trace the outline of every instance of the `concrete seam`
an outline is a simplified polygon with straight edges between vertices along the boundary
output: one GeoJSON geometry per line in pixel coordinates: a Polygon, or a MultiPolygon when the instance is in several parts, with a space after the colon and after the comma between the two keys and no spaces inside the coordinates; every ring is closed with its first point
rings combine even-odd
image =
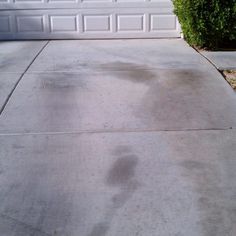
{"type": "Polygon", "coordinates": [[[223,131],[236,130],[234,127],[229,127],[227,128],[219,128],[199,129],[185,129],[181,130],[169,129],[158,130],[154,129],[134,130],[85,130],[70,132],[71,131],[65,132],[39,132],[19,133],[0,133],[0,137],[3,136],[19,136],[23,135],[27,136],[34,135],[64,135],[89,134],[96,134],[123,133],[146,133],[151,132],[149,133],[162,132],[192,132],[211,131],[223,131]]]}
{"type": "Polygon", "coordinates": [[[217,71],[219,71],[216,65],[209,59],[196,48],[195,47],[191,47],[199,54],[201,55],[199,56],[201,56],[207,60],[217,71]]]}
{"type": "Polygon", "coordinates": [[[197,49],[193,47],[194,50],[198,53],[210,63],[218,72],[223,78],[231,88],[232,88],[232,87],[228,81],[227,82],[226,77],[223,72],[224,71],[228,69],[219,68],[209,59],[197,49]]]}
{"type": "Polygon", "coordinates": [[[7,97],[3,105],[0,110],[0,116],[1,116],[10,99],[12,96],[18,85],[24,76],[27,72],[30,67],[34,62],[36,59],[46,47],[49,44],[50,40],[48,40],[44,46],[43,46],[32,60],[24,71],[19,78],[11,91],[7,97]]]}

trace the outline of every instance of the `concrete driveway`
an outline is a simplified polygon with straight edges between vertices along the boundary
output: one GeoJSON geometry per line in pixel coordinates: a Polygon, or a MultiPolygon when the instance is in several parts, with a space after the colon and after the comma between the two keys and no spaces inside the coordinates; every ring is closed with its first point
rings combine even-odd
{"type": "Polygon", "coordinates": [[[0,105],[1,109],[0,124],[0,235],[7,236],[236,236],[236,94],[210,63],[181,40],[92,40],[90,41],[44,41],[0,42],[0,105]]]}

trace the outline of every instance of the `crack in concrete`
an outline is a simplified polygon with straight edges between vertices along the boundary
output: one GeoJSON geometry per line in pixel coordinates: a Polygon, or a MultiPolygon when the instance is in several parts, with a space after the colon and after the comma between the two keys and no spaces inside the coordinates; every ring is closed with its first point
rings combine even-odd
{"type": "Polygon", "coordinates": [[[21,75],[17,81],[13,88],[6,99],[3,105],[0,109],[0,117],[1,115],[5,109],[9,101],[17,87],[20,82],[23,78],[24,76],[27,72],[36,59],[42,52],[46,47],[49,44],[50,40],[48,42],[47,40],[44,46],[43,46],[32,60],[29,64],[25,70],[21,75]]]}

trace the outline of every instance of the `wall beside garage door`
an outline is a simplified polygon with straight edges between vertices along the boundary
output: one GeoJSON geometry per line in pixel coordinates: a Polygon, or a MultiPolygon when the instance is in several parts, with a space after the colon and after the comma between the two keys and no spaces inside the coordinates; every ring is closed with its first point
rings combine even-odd
{"type": "Polygon", "coordinates": [[[96,38],[152,38],[175,37],[180,37],[179,25],[176,17],[173,13],[173,8],[171,0],[0,0],[0,39],[74,39],[85,38],[89,39],[96,38]]]}

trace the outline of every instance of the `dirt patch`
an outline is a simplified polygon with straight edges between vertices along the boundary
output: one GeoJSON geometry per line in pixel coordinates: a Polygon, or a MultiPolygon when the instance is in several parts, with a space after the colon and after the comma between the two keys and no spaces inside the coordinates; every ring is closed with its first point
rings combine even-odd
{"type": "Polygon", "coordinates": [[[235,91],[236,89],[236,70],[227,70],[222,72],[226,80],[231,86],[235,91]]]}

